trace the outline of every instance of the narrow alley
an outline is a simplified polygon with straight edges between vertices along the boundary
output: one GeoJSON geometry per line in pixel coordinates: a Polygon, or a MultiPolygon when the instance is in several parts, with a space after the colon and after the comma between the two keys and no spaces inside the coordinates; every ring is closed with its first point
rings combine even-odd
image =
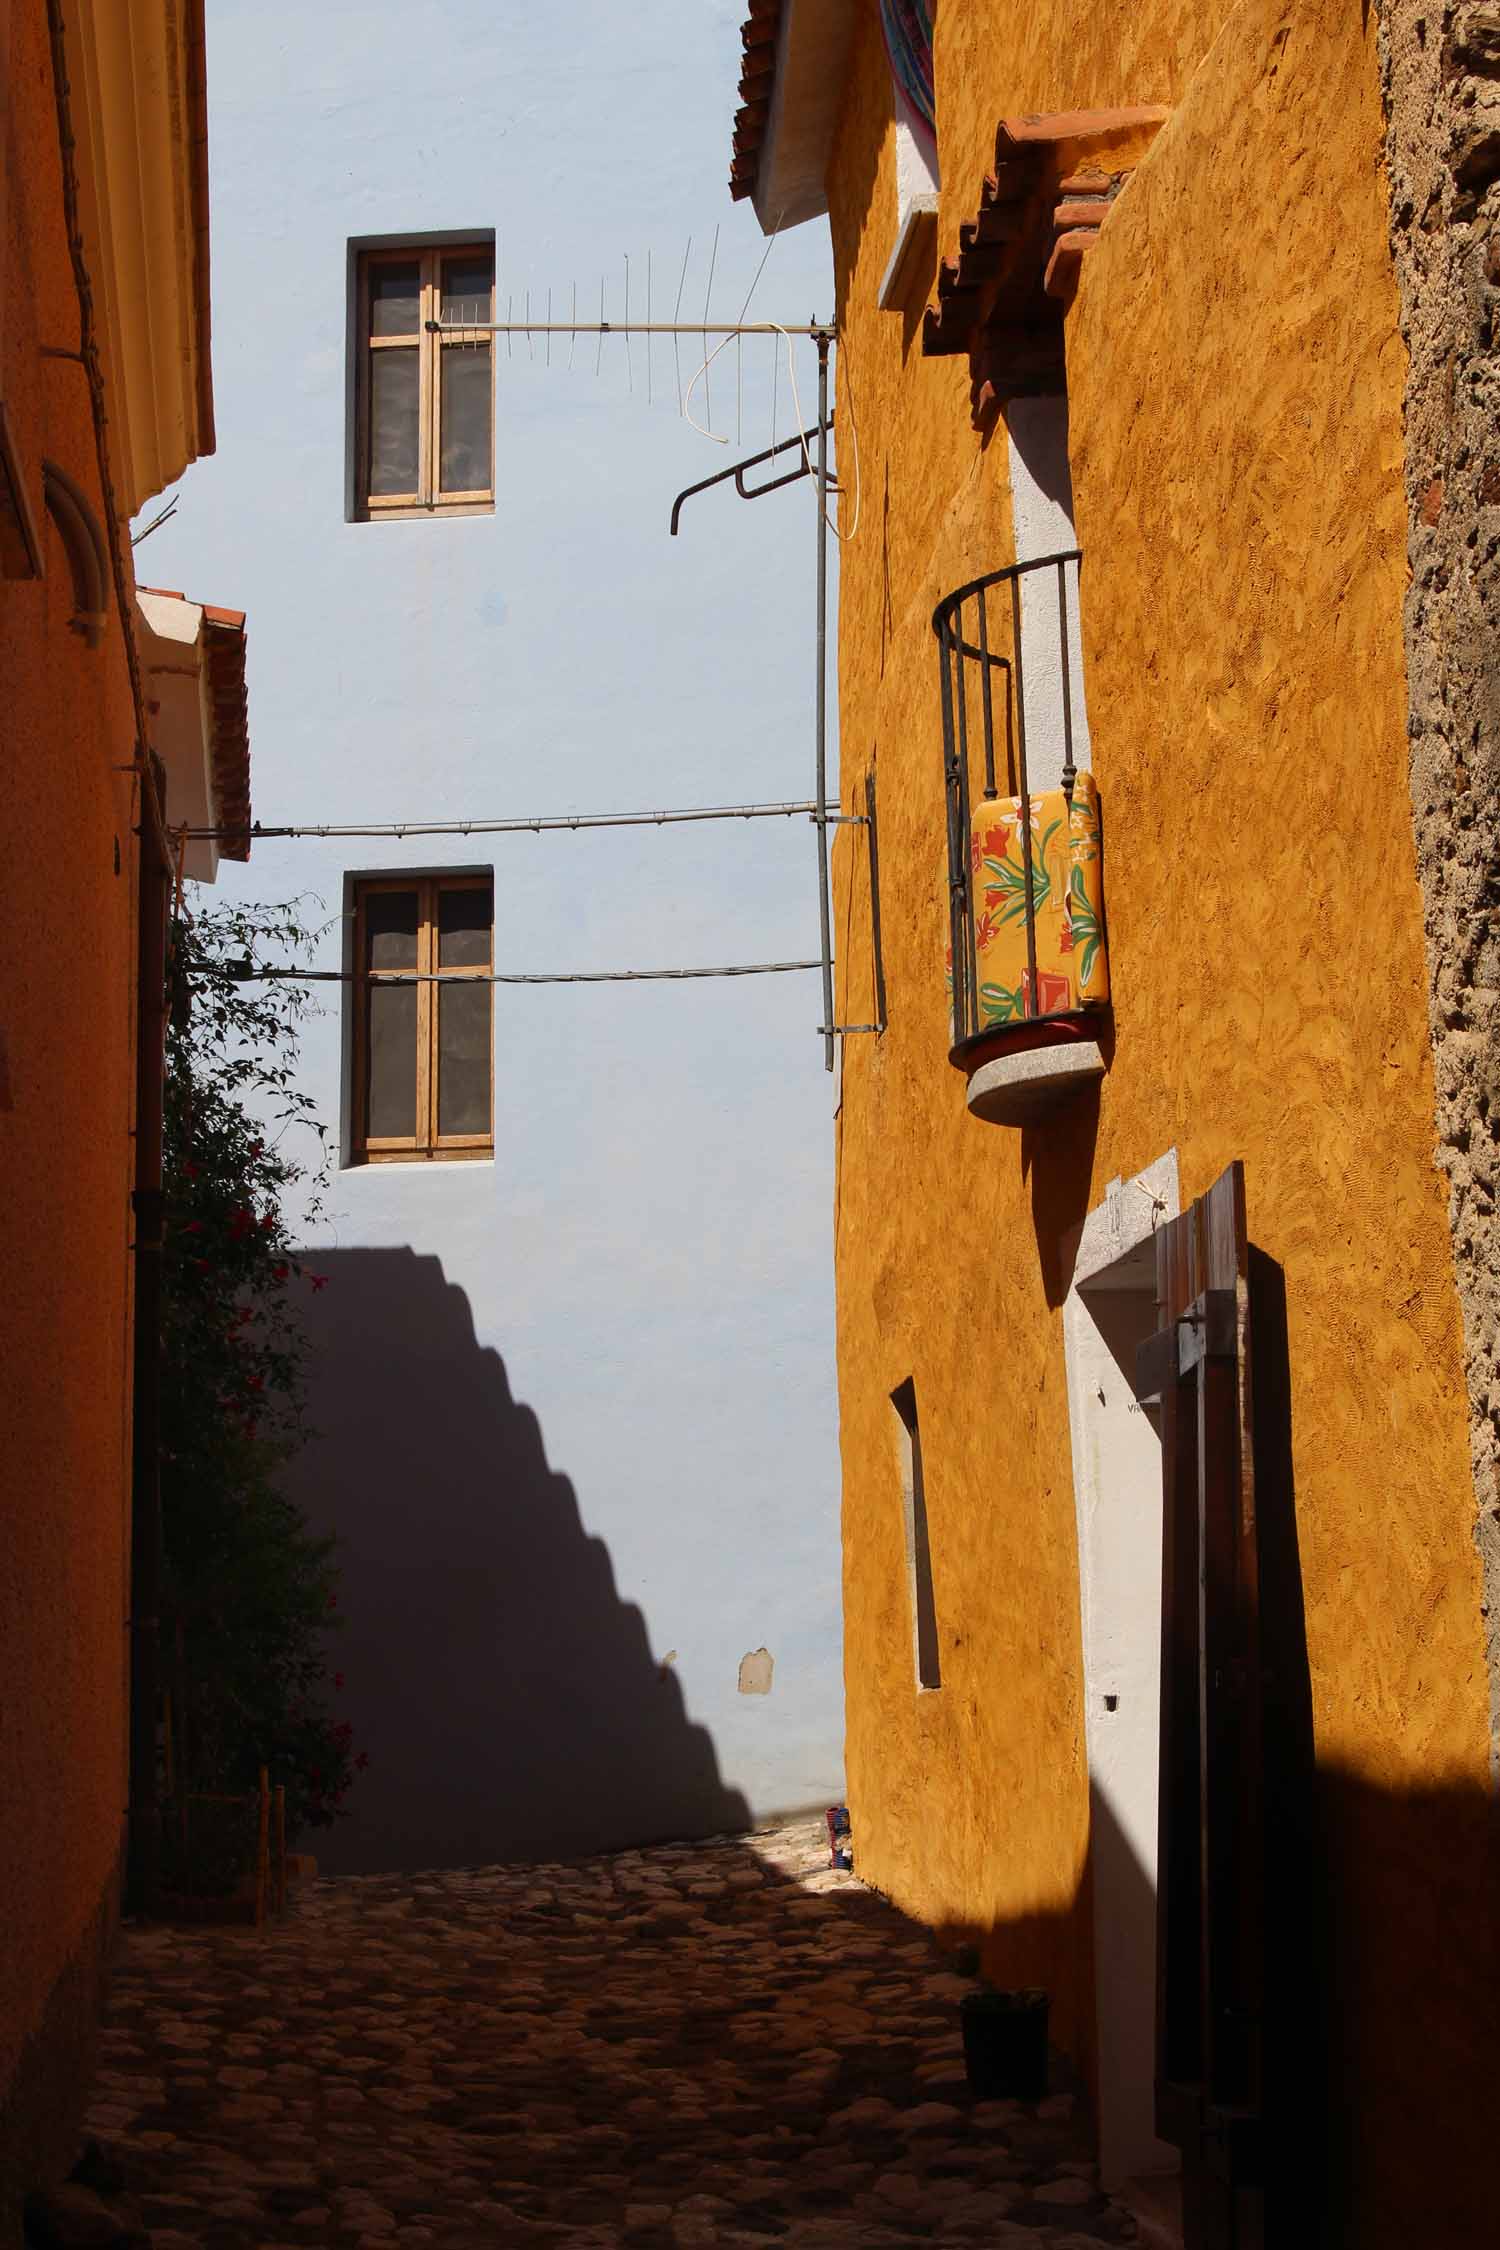
{"type": "Polygon", "coordinates": [[[805,1821],[750,1838],[633,1851],[575,1866],[507,1867],[302,1884],[286,1921],[255,1931],[139,1927],[129,1933],[114,1987],[89,2129],[124,2166],[127,2222],[149,2227],[153,2250],[224,2250],[276,2245],[632,2244],[1048,2243],[1060,2250],[1135,2239],[1130,2218],[1098,2193],[1071,2097],[1057,2092],[1037,2106],[971,2100],[964,2078],[957,2001],[966,1989],[924,1933],[852,1876],[831,1870],[823,1826],[805,1821]]]}

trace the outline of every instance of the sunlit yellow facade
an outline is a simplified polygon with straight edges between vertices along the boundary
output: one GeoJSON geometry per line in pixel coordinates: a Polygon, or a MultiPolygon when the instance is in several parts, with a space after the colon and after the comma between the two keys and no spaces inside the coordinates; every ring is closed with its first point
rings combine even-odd
{"type": "MultiPolygon", "coordinates": [[[[836,1208],[850,1802],[859,1870],[925,1923],[979,1940],[990,1976],[1051,1991],[1054,2035],[1098,2089],[1098,1792],[1091,1803],[1080,1411],[1065,1329],[1080,1239],[1173,1152],[1182,1208],[1241,1160],[1253,1252],[1284,1287],[1295,1517],[1322,1854],[1299,1875],[1337,2053],[1327,2143],[1349,2242],[1466,2241],[1479,2159],[1468,2106],[1492,2056],[1493,1947],[1455,1959],[1452,1931],[1487,1921],[1487,1696],[1459,1315],[1443,1178],[1434,1164],[1434,1096],[1407,762],[1403,377],[1377,51],[1379,10],[1301,0],[937,1],[933,50],[940,185],[930,241],[891,302],[905,195],[891,60],[875,0],[821,10],[841,84],[821,148],[836,267],[841,565],[839,684],[844,809],[877,795],[883,986],[876,976],[867,838],[845,827],[834,850],[840,1023],[888,1025],[843,1045],[836,1208]],[[981,1122],[950,1059],[944,749],[933,610],[951,591],[1017,560],[1019,403],[1005,385],[1062,307],[1057,377],[1017,383],[1066,412],[1066,454],[1091,776],[1102,810],[1108,1014],[1101,1078],[1021,1126],[981,1122]],[[990,359],[923,350],[968,282],[959,270],[1006,152],[1060,115],[1055,227],[990,359]],[[925,1687],[913,1668],[913,1577],[896,1394],[916,1398],[942,1685],[925,1687]]],[[[798,47],[785,31],[761,50],[747,28],[749,117],[775,59],[757,194],[764,224],[788,167],[798,47]]],[[[976,805],[976,884],[986,881],[984,826],[1014,828],[1004,803],[976,805]]],[[[1015,998],[1015,929],[1003,965],[981,981],[1015,998]]]]}

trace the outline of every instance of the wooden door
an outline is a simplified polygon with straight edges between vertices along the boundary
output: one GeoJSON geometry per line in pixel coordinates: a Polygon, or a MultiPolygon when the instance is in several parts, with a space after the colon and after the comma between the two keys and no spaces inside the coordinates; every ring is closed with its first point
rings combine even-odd
{"type": "Polygon", "coordinates": [[[1250,1389],[1248,1256],[1243,1169],[1237,1161],[1181,1217],[1162,1226],[1156,1238],[1157,1331],[1138,1351],[1138,1394],[1159,1409],[1163,1467],[1163,1554],[1155,2089],[1157,2131],[1182,2151],[1185,2250],[1259,2250],[1263,2240],[1264,1832],[1260,1617],[1250,1389]]]}

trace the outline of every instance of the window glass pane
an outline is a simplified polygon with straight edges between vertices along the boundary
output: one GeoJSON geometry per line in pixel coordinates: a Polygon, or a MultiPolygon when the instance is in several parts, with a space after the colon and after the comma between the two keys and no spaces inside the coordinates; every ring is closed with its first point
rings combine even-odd
{"type": "Polygon", "coordinates": [[[367,1131],[370,1138],[412,1137],[416,1130],[416,1042],[418,987],[414,984],[374,983],[367,986],[368,1022],[367,1131]]]}
{"type": "Polygon", "coordinates": [[[472,253],[442,260],[441,317],[447,323],[487,323],[491,318],[491,294],[494,258],[489,254],[477,255],[472,253]]]}
{"type": "Polygon", "coordinates": [[[416,969],[417,964],[418,900],[416,891],[376,890],[365,895],[366,968],[378,970],[416,969]]]}
{"type": "Polygon", "coordinates": [[[373,335],[416,335],[419,329],[420,289],[420,265],[415,261],[395,263],[372,262],[368,270],[371,331],[373,335]]]}
{"type": "Polygon", "coordinates": [[[488,491],[491,485],[491,358],[489,345],[444,344],[441,348],[441,437],[440,488],[443,492],[488,491]]]}
{"type": "Polygon", "coordinates": [[[492,895],[489,887],[442,890],[439,897],[439,967],[488,966],[490,959],[490,936],[492,920],[492,895]]]}
{"type": "Polygon", "coordinates": [[[490,1127],[491,986],[476,979],[457,979],[434,988],[439,1002],[439,1055],[438,1134],[488,1134],[490,1127]]]}
{"type": "Polygon", "coordinates": [[[369,492],[374,495],[415,493],[418,487],[419,434],[419,352],[416,346],[380,349],[369,354],[370,428],[369,492]]]}

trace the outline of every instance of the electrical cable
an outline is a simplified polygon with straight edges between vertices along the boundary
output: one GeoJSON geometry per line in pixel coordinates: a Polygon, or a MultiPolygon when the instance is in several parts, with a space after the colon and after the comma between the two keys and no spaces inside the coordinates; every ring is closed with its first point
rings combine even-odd
{"type": "MultiPolygon", "coordinates": [[[[226,825],[189,827],[182,831],[190,841],[321,839],[363,839],[518,833],[546,833],[622,827],[647,827],[737,819],[818,817],[818,805],[810,801],[601,814],[560,815],[471,820],[269,825],[256,821],[247,827],[226,825]]],[[[859,824],[862,817],[823,807],[824,816],[830,823],[859,824]]]]}
{"type": "Polygon", "coordinates": [[[309,969],[283,966],[231,968],[225,972],[235,982],[284,981],[299,983],[357,983],[370,986],[431,984],[544,985],[693,980],[822,970],[822,959],[683,968],[552,973],[343,971],[309,969]]]}
{"type": "MultiPolygon", "coordinates": [[[[851,542],[858,531],[862,507],[862,469],[851,372],[843,373],[848,404],[853,458],[853,502],[851,523],[844,530],[827,510],[825,494],[819,496],[828,528],[842,545],[851,542]]],[[[754,330],[730,329],[702,361],[683,394],[682,413],[692,429],[716,444],[727,445],[730,441],[696,420],[691,410],[692,395],[700,379],[705,382],[712,363],[736,335],[754,330]]],[[[790,384],[798,427],[806,431],[796,374],[792,332],[777,322],[758,323],[781,337],[786,347],[790,384]]],[[[802,443],[806,473],[815,478],[816,472],[804,433],[802,443]]],[[[843,371],[847,345],[842,337],[837,338],[839,371],[843,371]]]]}
{"type": "Polygon", "coordinates": [[[79,306],[80,338],[78,357],[86,372],[116,606],[121,624],[136,730],[132,767],[139,779],[143,811],[165,872],[172,868],[173,852],[150,758],[147,698],[134,633],[131,600],[122,562],[122,517],[109,464],[105,387],[94,323],[93,292],[79,214],[80,202],[63,17],[61,0],[46,0],[60,153],[65,229],[79,306]]]}

